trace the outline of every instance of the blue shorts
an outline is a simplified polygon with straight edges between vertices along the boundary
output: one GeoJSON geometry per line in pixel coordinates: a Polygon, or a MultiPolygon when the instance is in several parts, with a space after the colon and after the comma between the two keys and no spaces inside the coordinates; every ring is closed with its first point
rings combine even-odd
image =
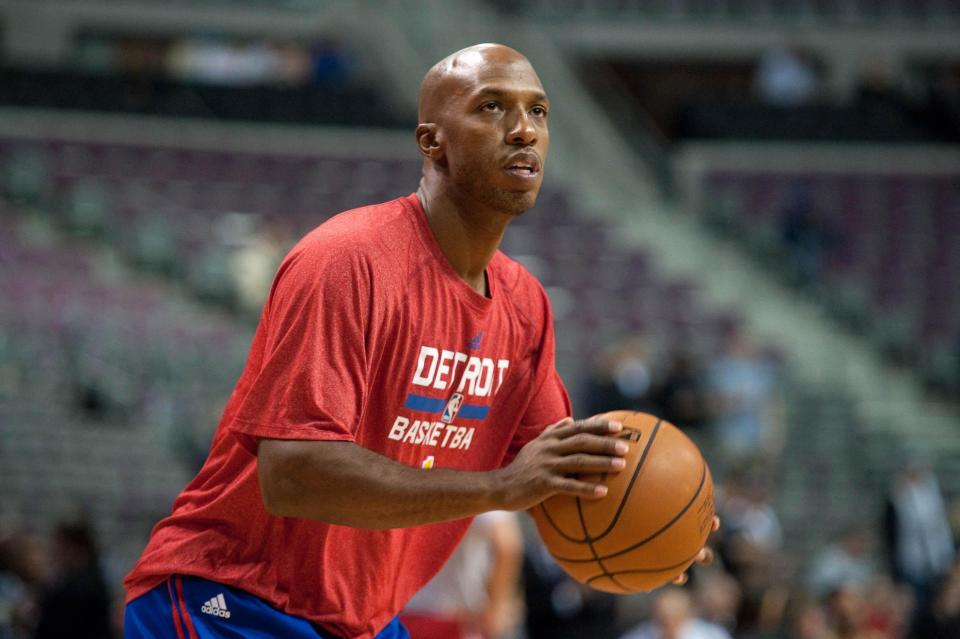
{"type": "MultiPolygon", "coordinates": [[[[124,635],[126,639],[237,639],[244,638],[337,639],[307,620],[283,613],[264,601],[246,592],[204,579],[187,576],[173,576],[141,596],[128,603],[125,610],[124,635]]],[[[409,633],[395,617],[378,635],[376,639],[409,639],[409,633]]]]}

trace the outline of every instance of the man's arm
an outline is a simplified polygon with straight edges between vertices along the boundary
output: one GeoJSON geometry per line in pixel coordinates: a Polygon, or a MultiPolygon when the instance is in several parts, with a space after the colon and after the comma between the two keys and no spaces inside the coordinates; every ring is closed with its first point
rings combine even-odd
{"type": "Polygon", "coordinates": [[[522,618],[522,598],[518,591],[523,558],[523,545],[522,532],[519,523],[514,515],[500,517],[490,523],[486,533],[490,548],[491,564],[487,581],[488,603],[479,621],[484,636],[494,638],[503,636],[517,625],[522,618]]]}
{"type": "Polygon", "coordinates": [[[507,467],[487,472],[469,472],[437,468],[425,470],[410,467],[349,442],[260,439],[258,451],[258,473],[265,506],[272,515],[309,519],[362,528],[381,529],[413,526],[469,517],[488,510],[524,510],[559,492],[587,498],[600,498],[606,493],[606,487],[571,477],[574,473],[615,473],[623,468],[627,445],[607,435],[617,432],[623,427],[619,423],[597,420],[574,421],[566,419],[549,427],[524,447],[507,467]]]}

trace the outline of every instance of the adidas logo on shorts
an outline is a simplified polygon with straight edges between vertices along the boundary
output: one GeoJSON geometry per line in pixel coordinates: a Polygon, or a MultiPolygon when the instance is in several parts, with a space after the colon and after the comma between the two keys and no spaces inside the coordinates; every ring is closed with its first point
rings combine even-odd
{"type": "Polygon", "coordinates": [[[227,619],[231,618],[231,614],[227,607],[223,594],[222,593],[207,601],[201,608],[201,612],[227,619]]]}

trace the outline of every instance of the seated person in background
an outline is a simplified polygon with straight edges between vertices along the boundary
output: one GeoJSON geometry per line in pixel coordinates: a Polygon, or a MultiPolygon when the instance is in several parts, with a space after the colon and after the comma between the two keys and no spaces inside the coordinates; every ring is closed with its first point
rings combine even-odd
{"type": "Polygon", "coordinates": [[[522,617],[522,602],[519,591],[519,585],[523,548],[522,534],[516,514],[505,511],[489,511],[476,517],[457,549],[438,574],[411,599],[399,617],[414,639],[494,639],[513,636],[522,617]]]}
{"type": "Polygon", "coordinates": [[[730,635],[721,627],[698,618],[696,614],[689,593],[678,588],[671,587],[658,592],[653,603],[650,621],[645,622],[624,634],[620,639],[730,639],[730,635]]]}

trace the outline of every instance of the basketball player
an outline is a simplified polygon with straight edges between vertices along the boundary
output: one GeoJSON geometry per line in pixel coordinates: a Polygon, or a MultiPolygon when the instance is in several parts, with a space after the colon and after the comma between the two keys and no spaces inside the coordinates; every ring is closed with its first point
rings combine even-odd
{"type": "Polygon", "coordinates": [[[408,636],[395,617],[407,600],[441,568],[476,514],[491,510],[524,510],[557,493],[600,499],[606,488],[571,476],[579,472],[617,472],[627,448],[609,435],[622,427],[606,421],[572,421],[570,402],[556,371],[549,300],[532,276],[497,250],[508,223],[533,205],[541,184],[548,147],[549,101],[532,66],[520,53],[501,45],[478,45],[455,53],[432,67],[422,82],[416,139],[424,163],[417,194],[340,214],[308,234],[280,265],[241,377],[225,409],[205,465],[174,503],[172,514],[158,523],[139,562],[127,578],[126,636],[131,637],[287,637],[400,638],[408,636]]]}

